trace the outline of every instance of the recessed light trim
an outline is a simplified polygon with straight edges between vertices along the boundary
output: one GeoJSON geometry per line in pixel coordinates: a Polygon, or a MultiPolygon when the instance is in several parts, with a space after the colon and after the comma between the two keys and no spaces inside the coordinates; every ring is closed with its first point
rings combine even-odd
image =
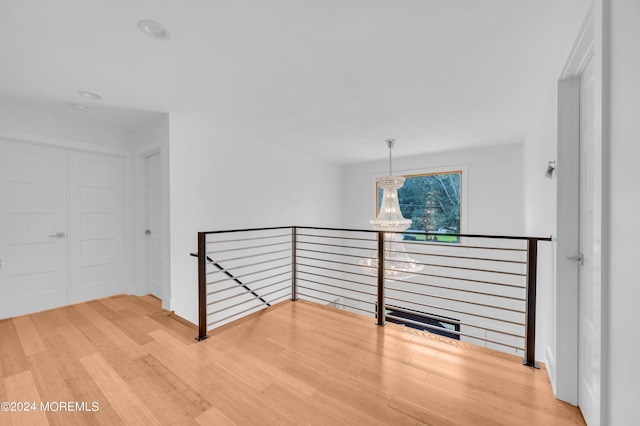
{"type": "Polygon", "coordinates": [[[92,92],[81,90],[77,93],[85,98],[93,100],[103,100],[103,97],[100,95],[92,92]]]}
{"type": "Polygon", "coordinates": [[[90,108],[84,105],[75,103],[71,103],[69,106],[74,109],[78,110],[79,111],[85,111],[89,109],[90,108]]]}
{"type": "Polygon", "coordinates": [[[158,40],[167,41],[171,39],[171,34],[168,29],[161,24],[157,22],[149,20],[142,20],[138,22],[138,28],[145,34],[153,38],[158,40]]]}

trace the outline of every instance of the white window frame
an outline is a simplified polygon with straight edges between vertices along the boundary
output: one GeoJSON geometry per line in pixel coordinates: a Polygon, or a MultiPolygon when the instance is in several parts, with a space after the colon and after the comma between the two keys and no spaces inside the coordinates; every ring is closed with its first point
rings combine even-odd
{"type": "MultiPolygon", "coordinates": [[[[463,234],[468,233],[468,198],[469,186],[468,182],[469,170],[469,164],[456,165],[437,167],[414,169],[409,169],[397,170],[393,172],[393,176],[406,176],[436,174],[443,174],[461,172],[460,189],[460,227],[459,234],[463,234]]],[[[377,202],[378,196],[376,190],[377,190],[376,179],[380,177],[388,176],[388,173],[376,173],[371,177],[373,191],[372,204],[371,210],[375,213],[372,217],[377,217],[377,202]]],[[[460,238],[460,242],[454,245],[466,245],[466,238],[460,238]]],[[[446,247],[441,247],[443,251],[448,251],[446,247]]],[[[427,240],[424,244],[430,244],[427,240]]],[[[460,254],[460,248],[456,248],[458,251],[460,254]]]]}

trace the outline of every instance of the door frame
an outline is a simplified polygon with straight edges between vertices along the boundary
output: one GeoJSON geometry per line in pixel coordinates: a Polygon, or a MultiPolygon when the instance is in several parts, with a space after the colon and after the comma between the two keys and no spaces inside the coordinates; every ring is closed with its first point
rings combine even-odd
{"type": "Polygon", "coordinates": [[[146,288],[146,264],[147,260],[145,232],[146,226],[146,205],[145,201],[146,187],[146,158],[155,154],[160,154],[161,194],[162,254],[162,269],[161,273],[162,291],[162,309],[171,310],[170,265],[169,233],[170,229],[169,219],[168,158],[168,150],[165,144],[151,144],[135,150],[134,155],[135,159],[136,213],[135,239],[138,262],[136,270],[137,281],[136,290],[137,295],[149,294],[146,288]]]}
{"type": "MultiPolygon", "coordinates": [[[[594,230],[594,285],[602,289],[602,242],[603,124],[603,72],[602,1],[596,0],[588,13],[558,81],[557,198],[557,231],[555,309],[555,365],[552,372],[556,398],[578,405],[579,309],[578,265],[566,258],[577,255],[579,231],[576,215],[579,208],[579,157],[580,135],[580,77],[590,60],[594,62],[595,73],[594,110],[594,230]]],[[[603,394],[601,385],[598,397],[597,417],[602,417],[603,394]]],[[[603,297],[598,297],[600,308],[598,313],[601,326],[605,317],[603,297]]],[[[601,327],[596,333],[601,355],[605,356],[601,327]]],[[[605,364],[602,358],[599,375],[602,385],[602,370],[605,364]]]]}

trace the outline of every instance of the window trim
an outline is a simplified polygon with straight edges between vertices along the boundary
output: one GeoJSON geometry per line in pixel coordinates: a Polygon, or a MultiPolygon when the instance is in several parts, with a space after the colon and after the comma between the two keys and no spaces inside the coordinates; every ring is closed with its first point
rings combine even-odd
{"type": "MultiPolygon", "coordinates": [[[[468,221],[469,211],[468,206],[469,188],[469,164],[461,164],[448,166],[413,169],[395,170],[392,175],[406,177],[430,175],[435,174],[440,174],[461,173],[460,184],[460,229],[458,233],[462,234],[469,233],[468,228],[468,221]]],[[[371,203],[374,214],[372,217],[377,217],[379,208],[378,203],[378,189],[377,178],[381,177],[388,176],[388,172],[384,173],[376,173],[371,176],[372,185],[374,189],[371,203]]],[[[466,238],[460,238],[460,241],[454,246],[466,245],[466,238]]],[[[446,247],[441,248],[446,251],[446,247]]],[[[427,244],[430,242],[424,242],[427,244]]]]}

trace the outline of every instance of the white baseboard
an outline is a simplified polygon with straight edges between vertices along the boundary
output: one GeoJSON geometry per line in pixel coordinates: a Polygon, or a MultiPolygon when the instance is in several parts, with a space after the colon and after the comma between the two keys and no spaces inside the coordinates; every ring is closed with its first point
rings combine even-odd
{"type": "Polygon", "coordinates": [[[168,311],[172,311],[172,307],[173,303],[171,298],[165,299],[164,297],[162,300],[162,307],[163,309],[168,311]]]}
{"type": "Polygon", "coordinates": [[[555,358],[551,349],[548,345],[545,351],[545,360],[544,360],[549,380],[551,384],[554,395],[556,395],[556,365],[555,358]]]}

